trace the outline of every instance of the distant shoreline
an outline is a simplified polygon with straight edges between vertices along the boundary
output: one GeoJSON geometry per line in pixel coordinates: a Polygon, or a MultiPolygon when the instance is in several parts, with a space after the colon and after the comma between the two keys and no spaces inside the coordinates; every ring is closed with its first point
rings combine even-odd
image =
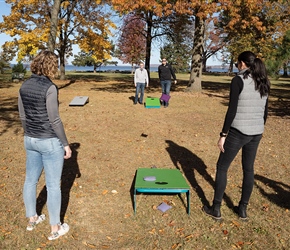
{"type": "MultiPolygon", "coordinates": [[[[130,65],[116,65],[118,66],[112,65],[105,65],[107,66],[103,66],[96,68],[96,72],[116,72],[125,73],[132,72],[132,66],[130,65]]],[[[92,66],[83,66],[65,65],[65,71],[74,72],[94,72],[94,67],[92,66]]],[[[228,71],[228,67],[226,67],[219,65],[208,65],[207,68],[207,72],[220,73],[227,73],[228,71]]],[[[157,72],[158,70],[158,66],[161,64],[151,64],[150,67],[150,72],[157,72]]],[[[24,65],[28,71],[30,69],[30,65],[28,64],[24,64],[24,65]]],[[[133,69],[134,70],[138,68],[138,66],[134,66],[133,69]]],[[[234,72],[238,72],[236,68],[234,68],[234,72]]],[[[12,64],[10,66],[12,67],[16,64],[12,64]]]]}

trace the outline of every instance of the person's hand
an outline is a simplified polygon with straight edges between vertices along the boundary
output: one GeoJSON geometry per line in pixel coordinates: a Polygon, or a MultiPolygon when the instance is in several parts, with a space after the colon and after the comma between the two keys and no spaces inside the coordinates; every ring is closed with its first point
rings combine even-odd
{"type": "Polygon", "coordinates": [[[146,85],[147,88],[149,85],[146,85]]]}
{"type": "Polygon", "coordinates": [[[70,146],[65,146],[64,148],[65,152],[64,159],[69,159],[71,157],[72,153],[71,148],[70,150],[70,146]]]}
{"type": "Polygon", "coordinates": [[[177,80],[174,80],[174,84],[178,83],[177,82],[177,80]]]}
{"type": "Polygon", "coordinates": [[[226,137],[220,137],[218,141],[217,145],[222,153],[223,152],[226,151],[224,149],[224,145],[226,137]]]}

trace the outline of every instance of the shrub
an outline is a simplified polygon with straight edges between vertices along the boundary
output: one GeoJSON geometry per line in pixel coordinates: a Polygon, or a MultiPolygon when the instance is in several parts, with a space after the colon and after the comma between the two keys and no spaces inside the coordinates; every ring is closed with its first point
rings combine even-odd
{"type": "Polygon", "coordinates": [[[15,65],[12,68],[12,80],[16,80],[15,81],[19,80],[23,80],[26,73],[26,66],[25,68],[23,64],[21,61],[19,62],[15,65]]]}

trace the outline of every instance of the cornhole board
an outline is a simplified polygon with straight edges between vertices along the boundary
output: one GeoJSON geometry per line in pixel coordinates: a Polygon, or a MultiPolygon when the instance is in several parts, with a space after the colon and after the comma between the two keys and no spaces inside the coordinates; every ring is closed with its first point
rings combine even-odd
{"type": "Polygon", "coordinates": [[[155,168],[151,169],[147,168],[139,168],[136,172],[135,182],[134,189],[134,199],[133,204],[134,208],[134,212],[136,215],[136,195],[139,193],[151,193],[161,194],[168,193],[175,194],[186,193],[187,201],[187,213],[190,214],[190,188],[184,177],[181,172],[177,169],[161,169],[155,168]],[[149,176],[153,181],[148,181],[149,176]]]}
{"type": "Polygon", "coordinates": [[[145,107],[148,108],[160,108],[160,99],[158,98],[152,97],[148,97],[146,98],[145,107]]]}
{"type": "Polygon", "coordinates": [[[89,97],[87,96],[77,96],[70,102],[69,106],[83,106],[87,103],[89,102],[89,97]]]}

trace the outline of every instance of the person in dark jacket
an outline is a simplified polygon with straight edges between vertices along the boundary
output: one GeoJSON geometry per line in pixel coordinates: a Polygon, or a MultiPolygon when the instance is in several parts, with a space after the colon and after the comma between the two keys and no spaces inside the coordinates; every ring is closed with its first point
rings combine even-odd
{"type": "Polygon", "coordinates": [[[242,149],[242,162],[243,176],[242,191],[239,204],[235,209],[240,219],[247,220],[248,218],[246,210],[253,189],[254,181],[254,163],[257,151],[264,129],[267,117],[268,105],[268,97],[270,90],[270,82],[267,76],[264,63],[250,51],[245,51],[238,56],[237,66],[240,72],[231,80],[229,106],[226,114],[223,127],[218,142],[218,146],[220,150],[220,154],[217,162],[214,195],[212,207],[203,206],[203,212],[217,220],[221,219],[221,214],[220,209],[227,182],[227,172],[230,165],[236,156],[240,149],[242,149]]]}
{"type": "Polygon", "coordinates": [[[51,228],[51,233],[47,239],[54,240],[65,234],[69,231],[69,227],[67,223],[60,224],[61,195],[60,184],[64,160],[71,157],[71,151],[64,129],[62,122],[59,116],[58,103],[58,90],[55,84],[51,80],[56,74],[58,70],[58,58],[53,52],[47,51],[42,51],[33,60],[30,67],[32,76],[22,84],[18,97],[18,107],[22,124],[24,131],[24,144],[26,152],[26,176],[23,191],[23,195],[26,211],[26,215],[29,220],[26,230],[32,231],[37,225],[45,220],[45,215],[37,215],[36,210],[36,199],[37,183],[42,172],[44,169],[47,192],[47,204],[51,228]]]}
{"type": "MultiPolygon", "coordinates": [[[[172,77],[174,80],[175,85],[176,83],[176,76],[174,71],[170,64],[168,64],[166,59],[164,58],[162,59],[162,63],[158,68],[158,73],[161,85],[162,90],[162,94],[170,95],[170,92],[172,77]]],[[[165,106],[163,107],[168,107],[169,103],[168,101],[161,101],[161,105],[162,104],[165,106]]]]}

